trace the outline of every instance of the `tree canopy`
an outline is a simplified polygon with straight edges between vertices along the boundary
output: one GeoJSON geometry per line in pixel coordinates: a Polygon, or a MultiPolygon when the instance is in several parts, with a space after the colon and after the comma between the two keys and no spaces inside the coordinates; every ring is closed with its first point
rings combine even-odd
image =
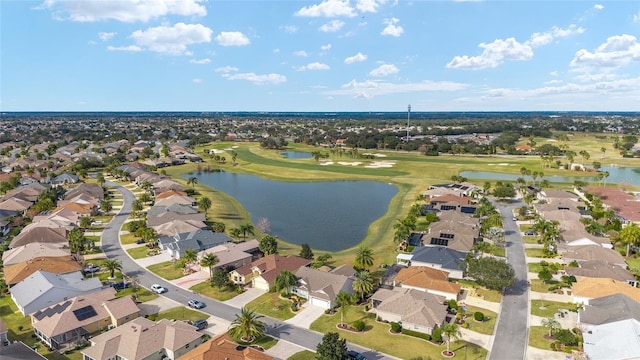
{"type": "Polygon", "coordinates": [[[323,335],[322,342],[317,345],[316,352],[315,360],[343,360],[347,359],[347,347],[345,339],[341,339],[338,333],[334,332],[330,332],[323,335]]]}
{"type": "Polygon", "coordinates": [[[483,257],[478,259],[470,259],[467,263],[467,275],[477,281],[477,283],[490,289],[500,291],[515,284],[515,272],[511,266],[505,261],[490,257],[483,257]]]}

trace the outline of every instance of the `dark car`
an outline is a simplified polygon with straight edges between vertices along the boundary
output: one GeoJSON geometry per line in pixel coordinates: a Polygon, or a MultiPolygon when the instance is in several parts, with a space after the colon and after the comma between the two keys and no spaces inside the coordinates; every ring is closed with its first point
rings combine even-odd
{"type": "Polygon", "coordinates": [[[528,231],[524,232],[524,235],[527,236],[534,236],[535,234],[535,232],[533,231],[528,231]]]}
{"type": "Polygon", "coordinates": [[[195,299],[190,299],[188,302],[188,306],[192,308],[199,309],[203,308],[205,305],[205,304],[195,299]]]}
{"type": "Polygon", "coordinates": [[[350,359],[361,360],[367,360],[365,356],[358,352],[351,350],[350,349],[347,353],[347,357],[350,359]]]}
{"type": "Polygon", "coordinates": [[[202,330],[208,327],[208,323],[207,320],[201,319],[193,322],[192,325],[198,329],[198,330],[202,330]]]}
{"type": "Polygon", "coordinates": [[[124,282],[112,282],[111,285],[114,288],[119,291],[127,288],[129,284],[128,283],[123,281],[124,282]]]}
{"type": "Polygon", "coordinates": [[[145,240],[143,239],[139,239],[134,243],[139,244],[145,244],[145,240]]]}
{"type": "Polygon", "coordinates": [[[100,267],[96,265],[89,265],[83,269],[85,273],[90,274],[95,273],[100,271],[100,267]]]}

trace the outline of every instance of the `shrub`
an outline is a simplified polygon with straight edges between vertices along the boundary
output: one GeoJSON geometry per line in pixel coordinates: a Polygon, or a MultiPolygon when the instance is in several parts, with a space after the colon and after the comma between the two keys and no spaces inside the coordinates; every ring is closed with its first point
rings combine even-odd
{"type": "Polygon", "coordinates": [[[556,334],[556,340],[562,344],[567,345],[577,345],[578,343],[578,339],[576,335],[574,334],[569,330],[565,329],[560,329],[556,334]]]}
{"type": "Polygon", "coordinates": [[[481,312],[479,311],[474,313],[474,318],[476,321],[480,321],[480,322],[484,321],[484,314],[481,312]]]}
{"type": "Polygon", "coordinates": [[[431,335],[429,334],[423,333],[402,328],[401,332],[403,334],[419,338],[423,339],[428,341],[431,340],[431,335]]]}
{"type": "Polygon", "coordinates": [[[468,329],[469,328],[469,324],[468,322],[464,322],[461,324],[462,328],[468,329]]]}
{"type": "Polygon", "coordinates": [[[437,327],[433,330],[432,335],[432,340],[439,343],[442,342],[442,331],[440,327],[437,327]]]}
{"type": "Polygon", "coordinates": [[[459,308],[457,304],[457,301],[453,299],[451,299],[447,301],[447,304],[450,310],[452,310],[456,313],[459,308]]]}
{"type": "Polygon", "coordinates": [[[357,320],[352,323],[353,328],[354,328],[358,331],[363,331],[365,327],[365,325],[364,321],[360,320],[357,320]]]}
{"type": "Polygon", "coordinates": [[[391,325],[391,330],[396,333],[400,332],[402,328],[400,323],[396,322],[392,322],[391,325]]]}

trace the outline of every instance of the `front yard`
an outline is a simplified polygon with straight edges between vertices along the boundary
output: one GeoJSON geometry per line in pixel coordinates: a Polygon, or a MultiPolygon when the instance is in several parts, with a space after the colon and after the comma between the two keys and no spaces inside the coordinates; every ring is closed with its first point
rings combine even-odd
{"type": "MultiPolygon", "coordinates": [[[[281,320],[287,320],[297,315],[291,310],[292,300],[281,298],[277,292],[271,293],[268,292],[248,303],[245,307],[256,311],[257,313],[281,320]]],[[[303,311],[301,307],[299,311],[303,311]]]]}
{"type": "Polygon", "coordinates": [[[536,292],[540,292],[544,293],[549,292],[549,288],[557,285],[561,283],[560,282],[556,280],[551,280],[546,283],[546,284],[541,281],[542,280],[536,279],[531,279],[530,282],[531,286],[531,290],[536,292]]]}
{"type": "Polygon", "coordinates": [[[150,265],[147,269],[152,272],[161,277],[167,280],[172,280],[177,279],[184,276],[183,270],[184,269],[180,267],[176,268],[175,264],[171,261],[167,261],[161,263],[150,265]]]}
{"type": "Polygon", "coordinates": [[[491,311],[486,309],[467,305],[467,317],[466,321],[469,325],[468,329],[482,334],[491,335],[493,334],[497,317],[497,313],[491,311]],[[487,317],[490,319],[480,322],[476,321],[474,318],[474,313],[479,311],[483,313],[486,319],[487,317]]]}
{"type": "Polygon", "coordinates": [[[553,317],[560,309],[564,309],[572,311],[578,307],[572,303],[566,303],[558,302],[543,300],[531,300],[531,314],[534,315],[547,318],[548,317],[553,317]],[[540,308],[543,307],[543,309],[540,308]]]}
{"type": "Polygon", "coordinates": [[[204,296],[220,301],[225,301],[230,299],[240,294],[234,290],[230,290],[226,289],[222,291],[218,291],[217,287],[212,287],[208,280],[190,287],[190,290],[194,291],[204,296]]]}
{"type": "Polygon", "coordinates": [[[171,308],[160,312],[156,314],[149,315],[148,318],[149,320],[156,321],[161,319],[180,320],[188,320],[193,321],[201,319],[205,319],[209,317],[209,315],[203,313],[186,307],[187,306],[179,306],[177,307],[171,308]]]}
{"type": "MultiPolygon", "coordinates": [[[[437,345],[425,340],[402,334],[389,334],[390,325],[376,321],[374,313],[366,313],[363,306],[353,306],[345,313],[345,322],[350,323],[357,320],[365,321],[365,332],[357,333],[339,329],[335,326],[340,322],[340,314],[323,315],[311,325],[311,329],[322,333],[333,332],[338,332],[340,336],[350,342],[403,359],[410,359],[419,356],[425,358],[442,359],[441,352],[446,349],[446,344],[437,345]]],[[[465,345],[468,346],[467,353],[467,359],[485,359],[487,355],[486,350],[474,344],[463,341],[459,341],[451,343],[451,350],[457,353],[458,357],[463,355],[465,345]]]]}
{"type": "Polygon", "coordinates": [[[142,246],[131,248],[125,251],[134,259],[140,259],[149,256],[150,252],[155,252],[156,256],[158,251],[156,247],[156,249],[149,249],[146,245],[142,245],[142,246]]]}
{"type": "Polygon", "coordinates": [[[469,296],[474,296],[474,294],[487,301],[500,303],[502,296],[499,291],[491,290],[481,286],[474,282],[465,280],[460,280],[456,279],[451,281],[461,284],[460,285],[469,291],[469,296]]]}

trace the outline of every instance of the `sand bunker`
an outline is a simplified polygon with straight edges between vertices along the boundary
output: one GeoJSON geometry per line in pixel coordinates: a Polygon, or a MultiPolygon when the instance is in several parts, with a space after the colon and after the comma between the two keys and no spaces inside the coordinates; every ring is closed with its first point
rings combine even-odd
{"type": "Polygon", "coordinates": [[[338,162],[338,164],[348,166],[357,166],[361,164],[361,162],[338,162]]]}
{"type": "Polygon", "coordinates": [[[324,162],[321,162],[320,165],[332,165],[335,163],[332,161],[328,161],[324,162]]]}
{"type": "Polygon", "coordinates": [[[394,166],[395,164],[395,162],[391,161],[375,161],[371,163],[368,165],[364,167],[366,168],[390,168],[394,166]]]}
{"type": "Polygon", "coordinates": [[[224,153],[224,151],[222,150],[217,149],[213,149],[209,151],[210,153],[219,154],[224,153]]]}
{"type": "Polygon", "coordinates": [[[368,156],[381,157],[385,157],[388,155],[384,154],[370,153],[364,153],[361,155],[368,156]]]}

